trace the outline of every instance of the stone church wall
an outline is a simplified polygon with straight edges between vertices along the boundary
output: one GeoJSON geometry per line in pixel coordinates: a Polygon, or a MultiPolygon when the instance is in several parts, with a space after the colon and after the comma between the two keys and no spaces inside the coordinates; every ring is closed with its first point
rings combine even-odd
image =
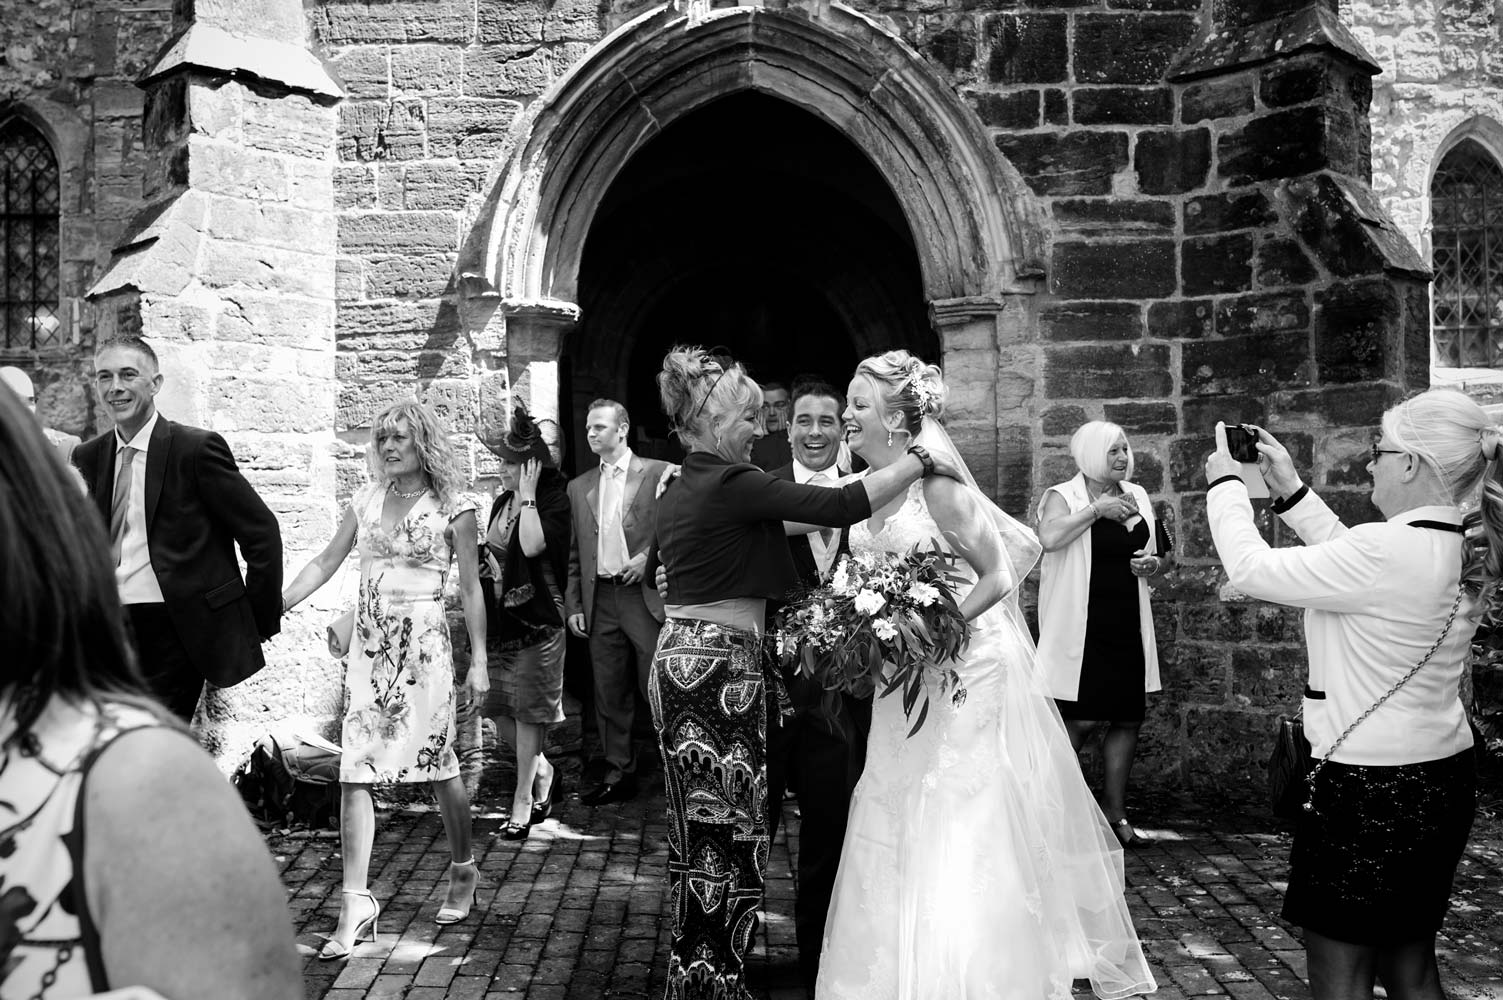
{"type": "MultiPolygon", "coordinates": [[[[1385,404],[1428,381],[1428,310],[1424,266],[1371,193],[1370,158],[1389,187],[1395,99],[1381,78],[1371,127],[1372,75],[1386,66],[1381,33],[1368,33],[1375,65],[1339,21],[1335,0],[1012,0],[927,3],[864,0],[854,5],[921,55],[952,87],[1026,186],[1018,212],[1042,221],[1044,275],[1031,295],[1012,289],[994,339],[973,353],[998,367],[956,371],[965,398],[989,398],[1026,417],[999,430],[996,453],[976,460],[1000,468],[1009,510],[1028,515],[1043,488],[1072,474],[1067,438],[1082,420],[1102,416],[1125,426],[1139,455],[1139,478],[1175,530],[1180,567],[1154,586],[1166,691],[1152,701],[1141,754],[1146,779],[1204,783],[1257,777],[1273,710],[1294,704],[1303,653],[1297,613],[1240,599],[1228,590],[1205,531],[1201,464],[1216,419],[1263,421],[1290,442],[1317,487],[1350,519],[1372,518],[1363,468],[1370,429],[1385,404]]],[[[81,357],[98,329],[135,328],[206,364],[183,418],[231,430],[289,529],[289,573],[329,536],[339,508],[365,476],[361,455],[371,416],[389,402],[416,395],[431,403],[459,434],[471,474],[483,480],[495,466],[471,432],[507,392],[508,326],[465,321],[463,288],[493,276],[467,273],[498,183],[550,90],[647,4],[511,0],[247,0],[250,14],[216,4],[148,0],[73,6],[21,4],[39,19],[32,66],[7,49],[6,84],[74,120],[78,146],[67,294],[94,288],[100,307],[82,309],[81,357]],[[101,275],[133,212],[151,202],[205,250],[175,291],[151,268],[101,275]],[[259,37],[223,63],[189,61],[135,89],[161,41],[194,23],[259,37]],[[343,94],[282,80],[249,57],[266,41],[323,57],[343,94]],[[157,115],[143,133],[142,102],[157,115]]],[[[236,732],[223,745],[232,758],[256,712],[334,717],[322,694],[333,671],[315,647],[335,597],[291,620],[264,681],[210,713],[236,732]]],[[[72,379],[44,373],[46,405],[56,413],[82,412],[78,357],[72,379]]],[[[767,0],[769,13],[818,20],[825,5],[807,0],[767,0]]],[[[1260,521],[1275,542],[1289,541],[1260,506],[1260,521]]],[[[83,430],[89,417],[57,421],[83,430]]]]}
{"type": "Polygon", "coordinates": [[[88,438],[101,426],[87,378],[95,312],[84,297],[141,204],[147,157],[142,144],[142,93],[136,83],[170,31],[172,0],[30,0],[3,5],[6,42],[0,68],[0,119],[16,112],[34,125],[54,144],[62,182],[61,307],[65,344],[41,350],[0,350],[0,362],[27,369],[36,384],[39,414],[46,424],[88,438]]]}
{"type": "MultiPolygon", "coordinates": [[[[1431,253],[1429,199],[1430,181],[1440,158],[1463,137],[1472,137],[1503,159],[1503,24],[1493,0],[1343,0],[1341,14],[1356,36],[1384,68],[1374,81],[1372,185],[1390,216],[1428,262],[1431,253]]],[[[1436,383],[1461,384],[1469,391],[1494,400],[1503,394],[1503,375],[1480,370],[1436,368],[1436,383]]]]}

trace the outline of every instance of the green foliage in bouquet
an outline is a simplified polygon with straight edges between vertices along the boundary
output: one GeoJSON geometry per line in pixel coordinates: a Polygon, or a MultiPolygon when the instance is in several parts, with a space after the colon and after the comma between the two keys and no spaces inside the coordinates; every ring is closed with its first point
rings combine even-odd
{"type": "Polygon", "coordinates": [[[967,695],[953,664],[969,640],[970,630],[958,607],[953,589],[962,581],[955,556],[940,549],[936,540],[929,549],[917,545],[905,555],[863,554],[843,557],[826,584],[801,592],[784,610],[778,635],[781,647],[797,651],[801,668],[826,691],[885,697],[900,691],[905,717],[911,720],[910,738],[923,726],[930,705],[925,679],[932,676],[939,694],[949,693],[955,706],[962,705],[967,695]]]}

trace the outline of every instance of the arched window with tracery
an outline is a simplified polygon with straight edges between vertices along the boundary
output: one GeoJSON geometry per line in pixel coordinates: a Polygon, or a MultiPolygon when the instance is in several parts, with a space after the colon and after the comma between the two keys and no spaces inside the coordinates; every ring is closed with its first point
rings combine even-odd
{"type": "Polygon", "coordinates": [[[1465,138],[1443,156],[1431,183],[1431,205],[1434,284],[1432,289],[1433,329],[1439,366],[1503,368],[1503,168],[1481,144],[1465,138]]]}
{"type": "Polygon", "coordinates": [[[4,272],[0,279],[0,321],[3,325],[4,348],[34,350],[61,344],[63,333],[59,314],[60,266],[59,227],[60,185],[58,162],[50,144],[40,132],[22,118],[12,118],[0,125],[0,241],[4,248],[4,272]]]}

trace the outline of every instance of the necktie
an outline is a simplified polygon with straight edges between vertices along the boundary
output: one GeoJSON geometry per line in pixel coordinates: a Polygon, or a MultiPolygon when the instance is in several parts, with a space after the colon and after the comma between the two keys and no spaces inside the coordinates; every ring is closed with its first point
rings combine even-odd
{"type": "Polygon", "coordinates": [[[111,543],[115,566],[120,564],[132,478],[132,464],[138,449],[127,446],[121,450],[112,499],[110,525],[111,543]]]}
{"type": "Polygon", "coordinates": [[[621,471],[618,466],[601,464],[601,496],[602,500],[601,533],[601,562],[600,571],[606,575],[613,576],[623,572],[626,560],[623,550],[624,538],[621,525],[621,471]]]}

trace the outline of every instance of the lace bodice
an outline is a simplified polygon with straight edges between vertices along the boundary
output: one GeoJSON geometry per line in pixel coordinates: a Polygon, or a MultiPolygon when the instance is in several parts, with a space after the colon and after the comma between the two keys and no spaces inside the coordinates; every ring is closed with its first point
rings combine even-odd
{"type": "MultiPolygon", "coordinates": [[[[890,553],[905,554],[916,546],[927,548],[937,547],[947,552],[953,551],[945,541],[925,502],[922,479],[910,485],[903,502],[885,521],[875,533],[871,531],[869,521],[859,522],[849,530],[849,545],[853,553],[890,553]]],[[[957,564],[956,569],[966,582],[960,589],[962,593],[974,582],[974,575],[967,564],[962,561],[957,564]]]]}

